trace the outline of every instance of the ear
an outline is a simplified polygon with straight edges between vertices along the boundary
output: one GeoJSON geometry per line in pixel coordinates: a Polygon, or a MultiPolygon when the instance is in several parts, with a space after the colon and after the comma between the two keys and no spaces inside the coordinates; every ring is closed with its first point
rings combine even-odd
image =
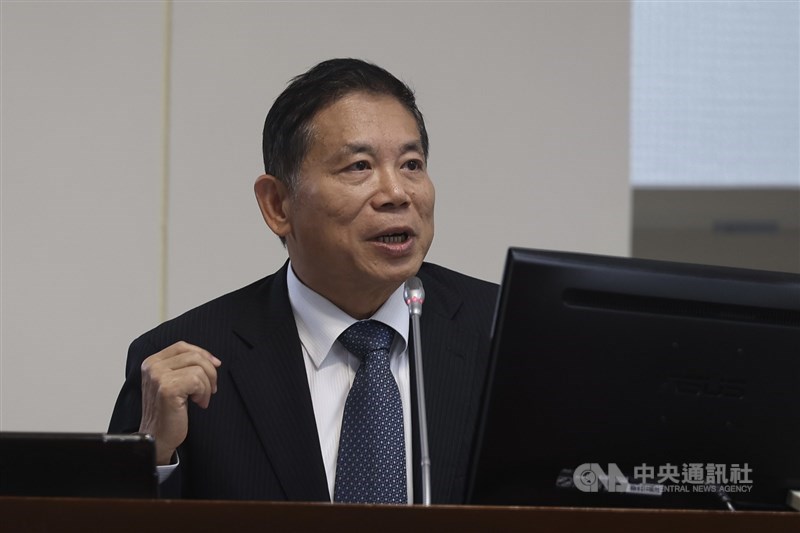
{"type": "Polygon", "coordinates": [[[266,223],[275,234],[280,237],[285,237],[291,232],[290,207],[290,194],[285,184],[274,176],[266,174],[257,178],[254,187],[254,191],[263,217],[266,223]]]}

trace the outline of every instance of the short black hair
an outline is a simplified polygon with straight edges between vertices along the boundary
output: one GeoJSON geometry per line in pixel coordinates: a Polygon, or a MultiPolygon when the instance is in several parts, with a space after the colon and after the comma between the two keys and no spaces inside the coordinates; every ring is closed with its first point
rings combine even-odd
{"type": "Polygon", "coordinates": [[[412,114],[416,121],[425,158],[428,158],[429,141],[422,114],[417,107],[414,94],[410,87],[381,67],[359,59],[341,58],[321,62],[303,74],[296,76],[274,102],[265,119],[262,146],[265,172],[281,180],[290,191],[294,191],[302,163],[309,148],[312,133],[311,124],[315,116],[325,107],[352,93],[361,92],[394,97],[412,114]]]}

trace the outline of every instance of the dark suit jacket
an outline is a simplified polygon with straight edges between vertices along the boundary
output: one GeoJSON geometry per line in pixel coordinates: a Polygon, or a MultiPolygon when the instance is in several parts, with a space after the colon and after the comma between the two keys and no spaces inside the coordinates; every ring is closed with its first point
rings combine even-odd
{"type": "MultiPolygon", "coordinates": [[[[169,496],[209,499],[256,499],[309,501],[330,501],[301,347],[288,297],[285,265],[277,273],[203,305],[161,325],[136,339],[129,348],[125,380],[112,416],[109,432],[125,433],[138,431],[141,414],[141,362],[147,357],[180,340],[204,347],[223,362],[218,372],[218,389],[206,411],[189,402],[189,435],[179,449],[180,467],[162,487],[169,496]]],[[[463,503],[465,496],[467,474],[488,363],[490,330],[497,293],[497,286],[425,262],[418,274],[427,292],[421,322],[433,503],[463,503]]],[[[415,499],[420,497],[418,448],[415,444],[415,499]]],[[[416,408],[414,404],[414,442],[417,443],[416,408]]]]}

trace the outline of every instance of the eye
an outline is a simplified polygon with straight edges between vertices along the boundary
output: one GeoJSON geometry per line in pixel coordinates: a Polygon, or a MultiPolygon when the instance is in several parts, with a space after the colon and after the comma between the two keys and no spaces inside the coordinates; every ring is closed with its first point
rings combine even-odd
{"type": "Polygon", "coordinates": [[[419,160],[414,159],[407,161],[404,165],[405,168],[411,171],[415,171],[422,170],[423,166],[422,162],[419,160]]]}
{"type": "Polygon", "coordinates": [[[360,171],[364,171],[369,169],[370,167],[369,163],[366,161],[362,160],[355,163],[354,163],[348,167],[347,166],[347,170],[360,171]]]}

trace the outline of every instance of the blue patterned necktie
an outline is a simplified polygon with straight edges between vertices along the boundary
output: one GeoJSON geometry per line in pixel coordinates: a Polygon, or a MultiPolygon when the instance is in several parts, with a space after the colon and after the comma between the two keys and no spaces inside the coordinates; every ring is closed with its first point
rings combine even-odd
{"type": "Polygon", "coordinates": [[[359,367],[345,404],[339,447],[333,501],[349,503],[407,503],[405,442],[402,405],[398,386],[390,370],[389,353],[395,330],[380,322],[367,320],[355,323],[339,336],[339,340],[346,349],[362,361],[359,367]]]}

